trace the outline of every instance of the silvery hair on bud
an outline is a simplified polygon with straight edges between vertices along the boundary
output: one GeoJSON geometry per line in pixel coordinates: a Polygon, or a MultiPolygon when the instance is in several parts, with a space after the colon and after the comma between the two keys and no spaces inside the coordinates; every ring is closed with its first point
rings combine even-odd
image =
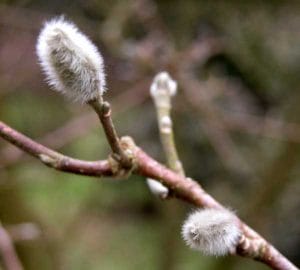
{"type": "Polygon", "coordinates": [[[169,193],[169,189],[161,183],[159,181],[149,178],[147,178],[147,181],[146,181],[149,188],[152,193],[153,194],[158,197],[162,199],[166,199],[167,198],[169,193]]]}
{"type": "Polygon", "coordinates": [[[84,103],[96,98],[103,94],[105,87],[105,78],[103,64],[103,59],[96,47],[85,35],[81,33],[73,23],[66,21],[63,17],[59,17],[46,22],[38,37],[36,49],[40,64],[45,72],[48,82],[56,91],[61,92],[71,99],[84,103]]]}
{"type": "Polygon", "coordinates": [[[206,255],[213,255],[218,256],[225,255],[235,250],[237,244],[241,236],[241,231],[237,217],[230,210],[224,209],[207,209],[198,210],[189,215],[182,228],[182,236],[189,247],[200,251],[206,255]]]}
{"type": "Polygon", "coordinates": [[[154,97],[158,95],[162,92],[167,95],[172,96],[176,95],[177,89],[177,85],[176,81],[173,80],[167,72],[161,72],[155,76],[152,84],[150,89],[150,93],[152,97],[154,97]]]}

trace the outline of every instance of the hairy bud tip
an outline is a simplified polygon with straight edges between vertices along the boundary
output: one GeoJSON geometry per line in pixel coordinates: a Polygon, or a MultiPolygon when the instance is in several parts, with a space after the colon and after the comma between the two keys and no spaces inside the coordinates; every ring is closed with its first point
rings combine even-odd
{"type": "Polygon", "coordinates": [[[157,94],[158,96],[161,92],[168,95],[168,96],[172,96],[176,95],[177,89],[177,85],[176,81],[173,80],[167,72],[161,72],[155,76],[152,84],[150,89],[150,93],[154,98],[157,94]]]}
{"type": "Polygon", "coordinates": [[[96,47],[85,35],[81,33],[73,23],[66,21],[63,17],[59,17],[46,22],[39,35],[36,47],[36,51],[39,59],[39,62],[47,78],[48,83],[55,90],[64,94],[68,97],[76,101],[87,102],[90,100],[95,99],[102,95],[105,89],[105,78],[103,64],[103,59],[96,47]]]}
{"type": "Polygon", "coordinates": [[[235,250],[237,244],[241,236],[241,231],[237,217],[230,211],[226,209],[201,209],[190,214],[184,223],[182,229],[182,235],[187,245],[193,249],[199,250],[206,255],[211,255],[220,256],[225,255],[235,250]]]}

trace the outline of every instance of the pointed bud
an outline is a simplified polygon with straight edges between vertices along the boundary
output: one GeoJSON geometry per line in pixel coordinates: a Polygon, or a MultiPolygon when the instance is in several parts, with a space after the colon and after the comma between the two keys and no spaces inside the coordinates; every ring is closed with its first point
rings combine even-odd
{"type": "Polygon", "coordinates": [[[161,94],[165,95],[172,96],[176,95],[177,89],[177,85],[176,81],[173,80],[167,72],[161,72],[155,76],[152,84],[150,90],[150,94],[154,97],[161,94]]]}
{"type": "Polygon", "coordinates": [[[237,244],[241,236],[241,232],[238,219],[232,212],[226,209],[200,209],[189,215],[182,228],[182,236],[188,246],[192,248],[200,251],[207,255],[213,255],[218,256],[225,255],[235,250],[237,244]]]}
{"type": "Polygon", "coordinates": [[[168,195],[169,191],[168,188],[163,185],[163,184],[156,180],[149,178],[147,178],[147,184],[151,192],[156,196],[162,199],[166,199],[168,195]]]}
{"type": "Polygon", "coordinates": [[[103,67],[103,59],[96,47],[85,35],[81,33],[73,23],[67,21],[62,17],[53,19],[45,24],[39,35],[36,47],[36,49],[40,64],[45,72],[49,84],[55,90],[64,94],[75,101],[79,101],[83,103],[93,99],[97,99],[105,91],[105,77],[103,67]]]}

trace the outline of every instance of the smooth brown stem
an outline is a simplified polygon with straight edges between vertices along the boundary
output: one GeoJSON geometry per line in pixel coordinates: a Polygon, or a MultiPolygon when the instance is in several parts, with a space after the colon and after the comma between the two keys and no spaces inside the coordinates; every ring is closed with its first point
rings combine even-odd
{"type": "Polygon", "coordinates": [[[0,257],[1,255],[6,270],[23,270],[22,264],[21,263],[19,259],[13,244],[11,237],[1,224],[0,225],[0,257]]]}
{"type": "Polygon", "coordinates": [[[132,167],[132,163],[131,159],[127,156],[121,146],[119,137],[118,136],[111,117],[111,108],[109,103],[108,102],[104,102],[100,99],[96,99],[89,102],[89,103],[93,108],[97,114],[100,120],[104,130],[106,137],[114,155],[114,157],[124,168],[128,168],[128,169],[132,167]]]}
{"type": "MultiPolygon", "coordinates": [[[[217,208],[222,209],[224,207],[206,192],[202,188],[196,181],[176,173],[159,163],[149,156],[141,149],[137,147],[134,150],[134,156],[137,167],[133,173],[149,178],[152,178],[160,181],[166,186],[174,192],[177,197],[190,203],[198,207],[217,208]]],[[[76,160],[65,156],[35,142],[24,135],[14,130],[0,121],[0,136],[18,147],[29,154],[37,158],[47,165],[58,170],[92,176],[101,176],[105,175],[109,176],[113,175],[112,169],[108,161],[101,161],[91,162],[80,160],[76,160]]],[[[294,265],[261,236],[240,220],[240,224],[243,234],[241,240],[236,249],[236,254],[244,257],[248,257],[262,262],[267,265],[276,270],[297,270],[298,268],[294,265]]]]}
{"type": "Polygon", "coordinates": [[[36,142],[22,134],[13,129],[4,123],[0,121],[0,137],[8,141],[16,146],[25,152],[37,158],[42,162],[48,166],[60,171],[70,172],[77,174],[93,176],[112,176],[112,172],[108,161],[85,161],[76,159],[63,155],[48,148],[36,142]]]}

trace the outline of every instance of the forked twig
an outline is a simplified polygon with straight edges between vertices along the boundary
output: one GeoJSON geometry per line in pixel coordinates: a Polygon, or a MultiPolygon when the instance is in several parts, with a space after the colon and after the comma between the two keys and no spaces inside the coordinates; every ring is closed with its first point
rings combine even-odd
{"type": "MultiPolygon", "coordinates": [[[[91,176],[113,176],[113,171],[108,161],[94,161],[92,162],[74,159],[63,155],[39,144],[11,128],[2,122],[0,122],[0,136],[29,154],[37,158],[45,164],[58,170],[62,171],[91,176]]],[[[217,208],[221,209],[224,207],[202,189],[202,187],[194,180],[187,178],[168,169],[147,155],[142,149],[135,147],[133,150],[135,161],[137,166],[134,171],[134,173],[150,178],[157,179],[174,192],[177,197],[189,202],[196,206],[200,207],[217,208]]],[[[294,270],[299,269],[294,265],[268,242],[240,220],[243,234],[241,240],[236,249],[236,254],[240,255],[244,257],[249,257],[262,262],[274,269],[281,270],[294,270]]]]}

